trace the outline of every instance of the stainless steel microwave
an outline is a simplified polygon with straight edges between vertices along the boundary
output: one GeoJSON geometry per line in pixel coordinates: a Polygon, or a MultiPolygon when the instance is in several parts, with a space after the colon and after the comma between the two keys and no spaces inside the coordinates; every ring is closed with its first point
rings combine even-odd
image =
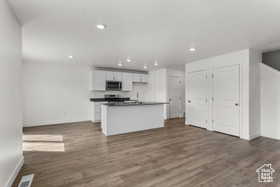
{"type": "Polygon", "coordinates": [[[121,91],[122,89],[122,82],[120,81],[106,81],[106,90],[111,91],[121,91]]]}

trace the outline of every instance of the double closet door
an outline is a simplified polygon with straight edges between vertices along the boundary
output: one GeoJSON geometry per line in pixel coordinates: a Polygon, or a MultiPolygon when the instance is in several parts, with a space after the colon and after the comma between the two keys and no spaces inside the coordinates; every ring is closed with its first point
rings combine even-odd
{"type": "Polygon", "coordinates": [[[236,136],[239,136],[240,114],[240,69],[238,64],[233,66],[227,66],[217,67],[209,69],[204,69],[197,71],[187,73],[187,103],[186,107],[187,111],[186,115],[187,123],[196,126],[236,136]]]}

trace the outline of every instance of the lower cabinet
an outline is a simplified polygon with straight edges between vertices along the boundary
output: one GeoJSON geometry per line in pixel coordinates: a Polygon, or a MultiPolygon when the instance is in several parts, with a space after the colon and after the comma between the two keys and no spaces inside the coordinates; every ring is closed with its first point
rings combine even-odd
{"type": "Polygon", "coordinates": [[[93,116],[92,121],[95,122],[100,122],[101,120],[101,105],[106,103],[108,102],[93,102],[93,116]]]}

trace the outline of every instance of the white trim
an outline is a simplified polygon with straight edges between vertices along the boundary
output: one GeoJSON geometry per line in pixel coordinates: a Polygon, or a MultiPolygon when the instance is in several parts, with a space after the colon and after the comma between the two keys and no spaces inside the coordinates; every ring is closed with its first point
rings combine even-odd
{"type": "Polygon", "coordinates": [[[261,135],[259,136],[263,137],[276,140],[280,140],[280,138],[279,137],[271,136],[261,135]]]}
{"type": "Polygon", "coordinates": [[[24,158],[22,155],[17,165],[12,173],[12,174],[9,178],[5,186],[6,187],[11,187],[13,184],[16,178],[24,163],[24,158]]]}
{"type": "Polygon", "coordinates": [[[50,121],[46,122],[32,123],[28,125],[26,124],[22,127],[33,127],[42,126],[55,125],[68,124],[86,122],[92,122],[92,120],[79,120],[67,121],[60,120],[56,121],[50,121]]]}
{"type": "Polygon", "coordinates": [[[257,134],[250,135],[250,140],[252,140],[261,136],[259,133],[257,134]]]}

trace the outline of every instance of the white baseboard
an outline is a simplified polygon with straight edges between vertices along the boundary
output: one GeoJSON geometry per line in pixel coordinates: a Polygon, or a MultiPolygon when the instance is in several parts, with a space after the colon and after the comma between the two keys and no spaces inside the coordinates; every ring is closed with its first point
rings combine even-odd
{"type": "Polygon", "coordinates": [[[53,125],[68,124],[74,123],[87,122],[92,120],[74,120],[72,121],[68,120],[62,121],[64,120],[60,120],[58,121],[54,121],[42,122],[34,123],[36,122],[32,123],[26,123],[25,122],[24,127],[31,127],[44,126],[53,125]]]}
{"type": "Polygon", "coordinates": [[[11,187],[13,184],[18,174],[24,163],[24,157],[22,156],[19,161],[17,165],[12,173],[12,174],[9,179],[6,185],[6,187],[11,187]]]}
{"type": "Polygon", "coordinates": [[[277,140],[280,140],[280,138],[275,136],[261,135],[263,137],[277,140]]]}
{"type": "Polygon", "coordinates": [[[250,140],[252,140],[256,138],[260,137],[260,134],[255,134],[250,136],[250,140]]]}
{"type": "Polygon", "coordinates": [[[254,134],[249,136],[243,137],[245,136],[240,136],[241,139],[245,140],[250,141],[258,137],[260,137],[260,134],[254,134]]]}

